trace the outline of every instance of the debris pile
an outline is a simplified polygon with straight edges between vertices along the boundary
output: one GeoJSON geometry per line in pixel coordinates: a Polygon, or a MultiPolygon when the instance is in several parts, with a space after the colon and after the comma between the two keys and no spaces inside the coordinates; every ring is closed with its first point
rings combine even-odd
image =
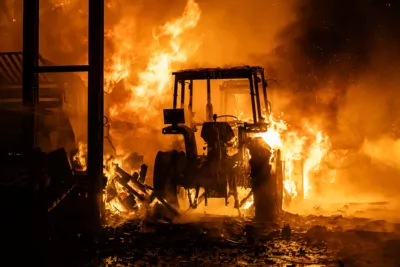
{"type": "Polygon", "coordinates": [[[172,266],[193,266],[190,262],[197,262],[198,266],[342,266],[392,266],[396,259],[395,248],[399,248],[400,232],[400,226],[386,222],[363,219],[353,219],[336,216],[327,217],[319,216],[302,216],[286,213],[279,224],[268,227],[257,225],[250,221],[231,217],[213,216],[206,216],[195,222],[178,223],[174,224],[145,222],[139,223],[126,223],[117,228],[109,228],[107,232],[108,236],[104,245],[106,249],[99,254],[103,263],[112,264],[128,262],[133,262],[137,265],[148,263],[165,264],[172,266]],[[392,232],[381,232],[382,225],[393,230],[392,232]],[[288,218],[290,223],[283,221],[288,218]],[[370,226],[375,224],[377,228],[370,226]]]}
{"type": "MultiPolygon", "coordinates": [[[[183,215],[180,223],[163,223],[137,219],[125,222],[117,227],[106,227],[104,237],[93,249],[92,266],[194,266],[197,261],[197,266],[353,266],[361,267],[384,266],[395,266],[400,260],[398,253],[400,246],[400,225],[381,221],[375,221],[367,219],[354,219],[337,216],[302,216],[286,213],[278,224],[267,226],[258,225],[251,221],[232,217],[220,216],[203,216],[193,221],[183,221],[183,215]]],[[[88,266],[90,265],[76,265],[72,266],[88,266]]]]}
{"type": "Polygon", "coordinates": [[[151,214],[151,210],[156,203],[166,209],[175,216],[180,216],[179,211],[171,205],[164,199],[150,186],[145,183],[148,167],[146,164],[142,164],[137,168],[138,163],[136,159],[136,164],[132,165],[138,169],[132,173],[132,175],[120,167],[120,164],[112,157],[106,160],[105,168],[106,184],[104,196],[104,200],[106,211],[107,224],[115,226],[128,219],[137,218],[143,218],[151,214]]]}

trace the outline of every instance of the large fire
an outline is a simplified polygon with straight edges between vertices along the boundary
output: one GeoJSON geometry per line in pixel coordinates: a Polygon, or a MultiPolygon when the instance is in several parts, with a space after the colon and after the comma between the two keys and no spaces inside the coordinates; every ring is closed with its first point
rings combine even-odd
{"type": "MultiPolygon", "coordinates": [[[[105,69],[105,91],[111,94],[115,85],[123,81],[125,89],[129,91],[129,97],[124,101],[119,101],[110,105],[109,110],[109,114],[110,120],[130,121],[133,115],[140,115],[141,122],[150,122],[157,125],[161,105],[166,102],[166,93],[170,87],[172,68],[177,64],[181,64],[186,62],[188,57],[197,50],[197,43],[192,43],[184,39],[185,33],[196,26],[200,18],[201,14],[198,4],[193,0],[188,0],[183,12],[182,16],[166,23],[164,25],[153,31],[153,42],[150,48],[151,52],[144,69],[136,73],[132,73],[132,66],[134,62],[137,48],[133,42],[125,37],[130,35],[134,26],[130,20],[123,20],[113,28],[106,32],[106,38],[111,38],[115,46],[115,52],[110,59],[105,69]]],[[[122,165],[123,157],[119,156],[117,160],[105,161],[105,173],[108,179],[108,185],[112,183],[116,185],[115,188],[124,194],[124,189],[118,183],[114,183],[116,175],[115,172],[115,164],[122,165]]],[[[125,215],[130,215],[121,203],[122,201],[117,198],[113,198],[105,207],[113,213],[122,213],[125,215]]],[[[123,147],[118,152],[124,154],[123,147]]],[[[105,155],[106,160],[111,155],[105,155]]],[[[129,185],[133,188],[138,189],[133,185],[129,185]]],[[[128,170],[126,171],[132,172],[135,170],[128,170]]],[[[107,198],[107,192],[104,197],[107,198]]]]}
{"type": "Polygon", "coordinates": [[[117,43],[116,51],[112,56],[106,69],[105,78],[106,92],[110,93],[114,85],[124,79],[125,84],[125,88],[129,90],[131,96],[126,101],[117,104],[110,107],[110,117],[125,120],[130,118],[132,114],[141,114],[144,121],[154,120],[159,113],[159,104],[165,102],[165,94],[169,88],[171,77],[172,68],[174,64],[186,62],[189,55],[195,51],[197,47],[197,43],[191,43],[183,39],[182,35],[196,26],[200,18],[201,13],[198,4],[193,0],[189,0],[182,16],[172,21],[166,23],[158,29],[153,32],[154,40],[150,57],[144,70],[138,73],[136,79],[130,79],[128,78],[136,74],[131,73],[131,66],[133,63],[137,47],[132,43],[127,41],[126,37],[133,26],[129,21],[123,21],[115,26],[112,30],[108,31],[107,36],[113,38],[116,45],[117,43]],[[135,83],[130,82],[135,80],[135,83]]]}
{"type": "Polygon", "coordinates": [[[320,169],[321,164],[326,156],[330,148],[330,144],[329,137],[324,134],[317,126],[312,126],[305,124],[301,133],[290,131],[288,125],[282,120],[275,120],[271,114],[269,118],[270,127],[267,132],[260,135],[269,146],[273,149],[278,149],[282,151],[282,159],[285,163],[284,176],[284,184],[285,194],[288,194],[292,198],[297,197],[300,193],[304,199],[308,198],[310,193],[312,181],[311,180],[320,169]],[[296,162],[300,162],[302,169],[300,175],[295,176],[295,168],[296,162]]]}
{"type": "MultiPolygon", "coordinates": [[[[140,115],[142,121],[154,123],[158,121],[162,104],[166,101],[165,96],[171,87],[171,71],[176,64],[183,66],[198,47],[198,43],[185,39],[185,33],[196,26],[201,16],[201,11],[195,0],[188,0],[182,16],[166,23],[154,31],[152,44],[149,48],[151,52],[147,62],[142,70],[138,72],[131,70],[137,54],[137,48],[133,40],[126,38],[135,26],[130,20],[123,20],[111,29],[106,30],[106,38],[111,39],[115,46],[114,52],[106,63],[105,70],[105,93],[112,93],[114,88],[118,83],[122,82],[129,95],[125,100],[114,103],[109,107],[109,120],[129,121],[135,115],[140,115]]],[[[299,197],[306,199],[310,197],[323,161],[330,148],[329,138],[316,125],[304,125],[300,132],[292,131],[284,120],[274,118],[270,114],[269,119],[270,127],[268,131],[259,135],[273,149],[281,149],[284,165],[284,192],[285,198],[293,199],[299,197]],[[296,169],[299,163],[302,167],[300,173],[296,169]]],[[[108,178],[108,183],[114,183],[116,162],[121,165],[124,157],[114,155],[112,162],[108,160],[111,155],[105,155],[105,173],[108,178]]],[[[114,213],[128,213],[117,197],[107,203],[106,208],[114,213]]],[[[128,195],[121,186],[115,186],[118,193],[128,195]]],[[[242,207],[247,210],[252,203],[251,199],[242,207]]],[[[79,153],[79,158],[83,158],[82,153],[79,153]]],[[[107,198],[107,192],[104,197],[107,198]]]]}

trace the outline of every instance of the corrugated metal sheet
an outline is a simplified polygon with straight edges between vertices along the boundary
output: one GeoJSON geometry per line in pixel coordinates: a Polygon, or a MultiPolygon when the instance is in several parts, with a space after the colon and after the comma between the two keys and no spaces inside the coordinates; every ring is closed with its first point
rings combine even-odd
{"type": "MultiPolygon", "coordinates": [[[[2,87],[9,86],[13,86],[22,85],[22,64],[23,56],[22,52],[7,52],[5,53],[0,53],[0,75],[1,83],[2,87]]],[[[42,73],[38,75],[40,85],[54,85],[54,87],[58,87],[55,83],[48,75],[42,73]]],[[[43,65],[44,59],[43,61],[42,56],[39,60],[39,65],[43,65]]]]}
{"type": "MultiPolygon", "coordinates": [[[[13,103],[20,103],[22,100],[22,68],[23,52],[4,52],[0,54],[0,101],[2,107],[6,103],[10,104],[13,103]]],[[[64,93],[63,89],[54,78],[54,74],[39,73],[38,75],[39,95],[40,102],[47,102],[48,105],[51,101],[52,106],[61,106],[64,93]]],[[[39,65],[46,65],[48,61],[40,56],[39,61],[39,65]]]]}

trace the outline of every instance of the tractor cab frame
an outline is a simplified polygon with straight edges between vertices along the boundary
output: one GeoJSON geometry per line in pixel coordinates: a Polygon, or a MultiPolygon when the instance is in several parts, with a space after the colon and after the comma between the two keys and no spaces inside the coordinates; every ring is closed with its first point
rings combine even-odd
{"type": "Polygon", "coordinates": [[[184,136],[185,152],[171,151],[158,153],[155,160],[153,180],[154,189],[172,204],[178,205],[178,188],[183,187],[187,192],[190,208],[196,208],[199,203],[204,200],[206,206],[209,198],[225,198],[225,203],[228,204],[228,198],[233,195],[235,202],[235,208],[239,209],[252,193],[257,217],[262,220],[273,220],[278,210],[281,196],[278,189],[277,175],[271,173],[271,169],[275,170],[280,168],[272,168],[271,164],[281,166],[280,151],[273,151],[261,138],[257,138],[257,133],[267,132],[269,125],[262,112],[268,108],[267,89],[263,68],[258,66],[244,66],[229,68],[207,68],[184,70],[171,73],[174,77],[173,104],[172,109],[164,109],[164,124],[168,125],[161,130],[164,135],[178,134],[184,136]],[[211,80],[223,80],[240,79],[248,81],[249,93],[251,98],[252,118],[250,122],[241,122],[235,116],[228,114],[217,115],[213,113],[213,106],[211,100],[211,80]],[[207,80],[207,90],[206,118],[203,123],[195,123],[193,116],[193,82],[197,80],[207,80]],[[201,137],[206,142],[207,155],[198,155],[195,133],[197,130],[196,126],[202,126],[201,137]],[[238,197],[237,186],[251,187],[250,195],[241,201],[238,197]],[[227,155],[228,147],[236,146],[238,152],[233,155],[227,155]],[[185,106],[186,85],[188,85],[189,103],[185,106]],[[235,121],[219,121],[217,119],[233,117],[235,121]],[[200,188],[204,188],[204,193],[199,197],[200,188]],[[194,199],[192,199],[192,190],[195,190],[194,199]],[[186,109],[189,114],[184,114],[186,109]],[[180,99],[180,107],[177,106],[180,99]],[[275,159],[273,163],[270,159],[275,159]]]}
{"type": "Polygon", "coordinates": [[[265,107],[268,107],[267,92],[267,86],[264,75],[264,69],[261,67],[255,66],[257,67],[243,66],[245,67],[223,68],[209,68],[190,70],[183,70],[171,73],[175,76],[173,102],[173,109],[177,109],[178,93],[179,85],[180,83],[181,99],[181,109],[184,105],[185,95],[185,85],[188,81],[189,87],[189,92],[190,96],[189,101],[189,112],[192,112],[193,90],[193,81],[198,80],[207,80],[207,99],[206,114],[207,114],[206,121],[212,121],[213,109],[211,101],[211,80],[244,79],[248,80],[251,98],[251,103],[253,115],[253,125],[261,124],[265,122],[262,114],[261,97],[259,90],[261,87],[263,94],[262,96],[265,107]]]}

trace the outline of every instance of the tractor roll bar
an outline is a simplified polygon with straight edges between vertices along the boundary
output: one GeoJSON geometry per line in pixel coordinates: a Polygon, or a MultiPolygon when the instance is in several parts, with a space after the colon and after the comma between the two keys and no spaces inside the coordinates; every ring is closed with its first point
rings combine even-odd
{"type": "Polygon", "coordinates": [[[208,68],[190,69],[178,71],[172,73],[175,77],[173,99],[173,109],[177,109],[178,95],[178,84],[181,83],[181,107],[184,107],[185,89],[185,82],[190,80],[189,88],[190,92],[189,108],[192,108],[193,80],[207,80],[207,103],[206,112],[207,119],[211,121],[213,113],[211,101],[211,97],[210,80],[215,79],[248,79],[250,86],[250,92],[254,124],[264,122],[264,118],[262,116],[261,101],[258,83],[261,81],[263,93],[263,98],[266,109],[268,110],[268,104],[266,88],[267,87],[264,75],[264,68],[257,66],[240,66],[242,67],[222,68],[208,68]]]}

